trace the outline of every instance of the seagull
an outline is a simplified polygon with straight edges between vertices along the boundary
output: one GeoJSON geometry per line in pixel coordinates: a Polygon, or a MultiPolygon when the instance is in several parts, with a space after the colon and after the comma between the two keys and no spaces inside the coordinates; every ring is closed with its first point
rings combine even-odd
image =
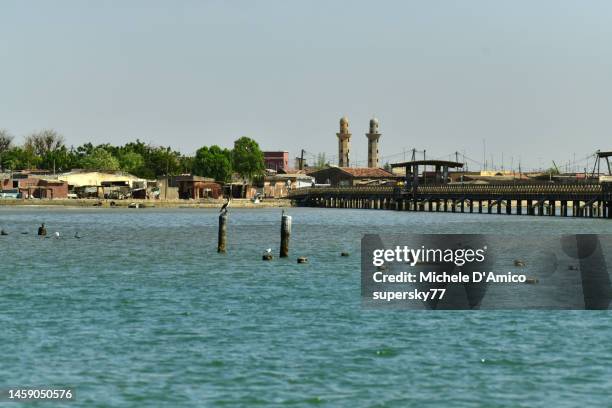
{"type": "Polygon", "coordinates": [[[78,239],[82,238],[81,237],[78,232],[79,231],[77,231],[74,236],[74,238],[78,239]]]}
{"type": "Polygon", "coordinates": [[[59,232],[55,232],[54,235],[55,238],[58,239],[60,238],[60,234],[59,232]]]}
{"type": "Polygon", "coordinates": [[[268,248],[268,250],[267,248],[265,252],[267,253],[271,253],[272,249],[270,248],[268,248]]]}
{"type": "Polygon", "coordinates": [[[223,204],[223,205],[220,210],[220,212],[227,212],[227,209],[230,203],[231,200],[228,196],[227,202],[223,204]]]}

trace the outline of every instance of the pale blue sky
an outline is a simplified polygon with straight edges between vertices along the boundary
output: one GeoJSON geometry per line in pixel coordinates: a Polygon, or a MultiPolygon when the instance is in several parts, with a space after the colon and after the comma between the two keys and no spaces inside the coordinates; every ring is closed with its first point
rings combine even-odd
{"type": "MultiPolygon", "coordinates": [[[[366,165],[368,120],[373,113],[380,118],[382,157],[413,148],[426,149],[429,157],[440,157],[458,150],[481,162],[485,138],[488,158],[500,165],[503,151],[506,166],[521,159],[524,167],[550,166],[551,158],[562,163],[600,149],[612,149],[612,2],[606,1],[246,1],[0,1],[0,126],[19,136],[46,127],[56,128],[74,146],[85,142],[121,144],[136,138],[191,153],[201,145],[218,144],[229,147],[238,136],[254,137],[264,149],[289,150],[293,157],[299,149],[336,155],[338,119],[347,114],[352,132],[352,161],[366,165]]],[[[402,160],[401,153],[387,160],[402,160]]]]}

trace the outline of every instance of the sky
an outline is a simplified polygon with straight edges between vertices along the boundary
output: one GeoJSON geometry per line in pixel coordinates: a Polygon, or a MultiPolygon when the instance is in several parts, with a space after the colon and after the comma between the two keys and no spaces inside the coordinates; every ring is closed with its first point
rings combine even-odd
{"type": "Polygon", "coordinates": [[[138,139],[191,154],[204,144],[231,147],[235,139],[245,135],[258,141],[263,150],[287,150],[292,158],[304,149],[309,160],[322,151],[332,163],[336,162],[339,119],[346,114],[351,124],[351,164],[367,166],[367,126],[372,115],[380,119],[380,152],[383,163],[410,159],[412,148],[428,158],[466,158],[469,168],[478,169],[486,159],[488,168],[549,168],[553,163],[581,168],[592,163],[587,157],[598,149],[612,150],[612,1],[490,1],[486,0],[360,1],[182,1],[178,0],[156,1],[51,1],[3,0],[0,4],[0,126],[15,135],[18,142],[28,133],[48,127],[61,132],[70,146],[87,142],[121,144],[138,139]]]}

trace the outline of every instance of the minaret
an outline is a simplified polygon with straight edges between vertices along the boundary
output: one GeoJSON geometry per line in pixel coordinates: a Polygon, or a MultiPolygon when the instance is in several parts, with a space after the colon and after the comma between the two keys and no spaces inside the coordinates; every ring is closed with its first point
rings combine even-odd
{"type": "Polygon", "coordinates": [[[350,143],[351,134],[349,131],[349,124],[347,116],[340,118],[340,131],[341,132],[337,133],[339,150],[339,167],[349,167],[349,163],[350,143]]]}
{"type": "Polygon", "coordinates": [[[371,118],[369,125],[369,131],[366,135],[368,139],[368,167],[373,168],[379,168],[379,155],[378,144],[381,133],[379,133],[379,122],[377,118],[371,118]]]}

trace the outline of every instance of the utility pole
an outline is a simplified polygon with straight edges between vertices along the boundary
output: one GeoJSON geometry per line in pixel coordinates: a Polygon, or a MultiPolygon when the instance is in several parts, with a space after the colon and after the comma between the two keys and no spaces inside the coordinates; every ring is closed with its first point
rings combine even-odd
{"type": "Polygon", "coordinates": [[[304,153],[305,153],[304,149],[301,149],[301,155],[299,165],[299,170],[303,170],[304,166],[304,153]]]}
{"type": "Polygon", "coordinates": [[[482,170],[486,170],[487,169],[486,162],[486,141],[487,140],[483,139],[483,161],[484,169],[482,170]]]}

